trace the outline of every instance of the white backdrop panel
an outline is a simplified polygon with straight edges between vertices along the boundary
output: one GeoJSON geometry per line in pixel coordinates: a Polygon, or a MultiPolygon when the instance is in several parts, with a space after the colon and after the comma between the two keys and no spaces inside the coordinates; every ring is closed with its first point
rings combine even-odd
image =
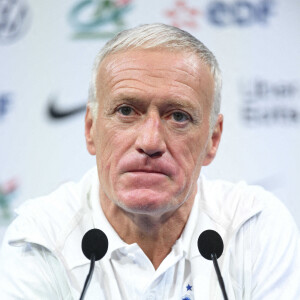
{"type": "Polygon", "coordinates": [[[224,78],[222,112],[225,117],[223,138],[218,155],[213,164],[203,170],[207,177],[228,179],[232,181],[245,180],[250,183],[259,184],[273,192],[285,203],[300,226],[300,188],[298,171],[300,167],[300,42],[299,38],[300,20],[300,2],[296,0],[199,1],[195,0],[175,1],[142,0],[138,1],[67,0],[61,1],[0,0],[0,133],[1,137],[0,154],[0,197],[1,233],[13,217],[13,208],[27,199],[48,193],[66,180],[78,180],[84,172],[95,164],[95,159],[86,152],[84,138],[84,110],[71,116],[57,119],[49,114],[49,105],[54,103],[54,108],[60,110],[82,107],[86,103],[91,69],[95,55],[111,35],[121,29],[145,23],[161,22],[178,26],[192,33],[202,41],[214,52],[220,63],[224,78]]]}

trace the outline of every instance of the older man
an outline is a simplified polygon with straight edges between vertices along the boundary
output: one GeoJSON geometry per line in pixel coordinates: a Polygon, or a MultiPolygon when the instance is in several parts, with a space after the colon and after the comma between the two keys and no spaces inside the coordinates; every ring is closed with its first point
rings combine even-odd
{"type": "Polygon", "coordinates": [[[199,175],[202,167],[210,164],[216,154],[222,133],[223,117],[220,113],[220,74],[216,58],[202,43],[188,33],[173,27],[159,24],[141,26],[121,33],[105,45],[97,57],[90,90],[90,97],[85,120],[85,129],[87,148],[90,154],[96,155],[97,169],[92,170],[78,183],[66,183],[51,195],[26,202],[18,211],[19,215],[9,229],[4,242],[2,253],[2,292],[6,299],[78,299],[89,267],[89,262],[82,253],[80,247],[82,237],[86,231],[92,228],[98,228],[105,232],[109,241],[108,252],[102,260],[96,263],[95,273],[87,295],[89,299],[223,299],[212,263],[201,256],[197,247],[198,236],[206,229],[213,229],[222,236],[225,246],[224,252],[219,261],[229,299],[300,299],[300,250],[299,233],[289,214],[282,204],[269,193],[257,187],[250,187],[243,183],[233,184],[223,181],[208,181],[199,175]]]}

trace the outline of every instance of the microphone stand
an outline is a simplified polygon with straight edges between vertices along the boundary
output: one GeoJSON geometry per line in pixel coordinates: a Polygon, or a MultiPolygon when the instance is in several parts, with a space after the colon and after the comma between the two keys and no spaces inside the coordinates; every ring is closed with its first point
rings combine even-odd
{"type": "Polygon", "coordinates": [[[81,295],[79,300],[83,300],[88,287],[92,278],[94,268],[95,264],[95,254],[91,254],[91,260],[89,272],[86,279],[81,295]]]}
{"type": "Polygon", "coordinates": [[[211,256],[211,260],[212,258],[214,266],[218,279],[219,283],[224,299],[224,300],[228,300],[223,279],[221,275],[221,273],[218,265],[216,253],[212,253],[211,256]]]}

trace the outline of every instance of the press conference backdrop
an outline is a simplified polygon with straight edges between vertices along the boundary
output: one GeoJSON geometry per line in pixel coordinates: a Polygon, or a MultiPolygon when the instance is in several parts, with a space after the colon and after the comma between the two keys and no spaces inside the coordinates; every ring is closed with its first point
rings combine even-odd
{"type": "Polygon", "coordinates": [[[218,154],[212,165],[202,169],[207,178],[221,178],[236,182],[242,180],[265,187],[279,197],[287,206],[300,227],[300,183],[299,179],[300,159],[300,0],[219,0],[177,0],[66,0],[62,1],[0,0],[0,222],[0,240],[9,222],[14,218],[14,208],[27,199],[47,194],[63,182],[80,179],[84,172],[95,165],[95,159],[86,152],[84,137],[84,112],[93,60],[98,51],[111,36],[123,29],[146,23],[161,22],[177,26],[190,32],[206,44],[215,54],[219,61],[224,77],[222,112],[225,116],[223,137],[218,154]]]}

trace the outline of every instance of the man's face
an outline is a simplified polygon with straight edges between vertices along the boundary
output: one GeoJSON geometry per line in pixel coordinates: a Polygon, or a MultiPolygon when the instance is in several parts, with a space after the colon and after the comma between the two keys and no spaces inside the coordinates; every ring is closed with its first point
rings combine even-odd
{"type": "Polygon", "coordinates": [[[217,143],[209,135],[209,119],[214,87],[213,79],[208,67],[202,63],[193,55],[186,53],[172,52],[165,50],[130,50],[130,51],[114,54],[105,58],[100,67],[97,78],[97,96],[99,103],[97,120],[93,120],[88,110],[86,118],[86,130],[87,146],[90,153],[96,156],[98,170],[100,182],[100,195],[127,211],[132,213],[151,214],[161,214],[175,210],[187,200],[195,195],[196,189],[196,182],[202,165],[208,165],[213,158],[219,141],[219,136],[217,143]]]}

